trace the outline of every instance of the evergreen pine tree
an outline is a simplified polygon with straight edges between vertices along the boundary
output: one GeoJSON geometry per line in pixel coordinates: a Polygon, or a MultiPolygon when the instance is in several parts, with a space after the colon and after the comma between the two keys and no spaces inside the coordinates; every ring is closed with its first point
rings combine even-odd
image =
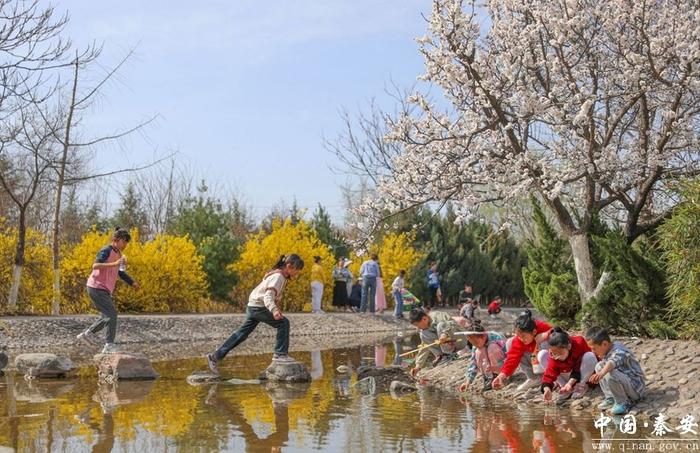
{"type": "Polygon", "coordinates": [[[580,305],[575,274],[569,250],[565,242],[550,224],[545,216],[537,199],[533,197],[532,202],[537,234],[537,241],[528,243],[527,252],[528,259],[526,267],[522,271],[525,292],[532,304],[548,319],[565,327],[569,327],[575,324],[580,305]]]}

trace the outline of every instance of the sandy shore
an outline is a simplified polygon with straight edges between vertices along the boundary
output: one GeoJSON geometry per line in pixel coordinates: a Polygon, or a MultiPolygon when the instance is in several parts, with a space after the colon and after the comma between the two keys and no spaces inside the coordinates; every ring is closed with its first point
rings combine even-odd
{"type": "MultiPolygon", "coordinates": [[[[667,340],[617,337],[612,340],[623,342],[637,357],[645,371],[647,388],[647,393],[644,399],[632,408],[631,413],[645,418],[661,414],[677,420],[687,415],[692,415],[697,419],[700,415],[700,343],[696,342],[667,340]]],[[[418,376],[419,381],[426,385],[438,388],[451,393],[458,393],[457,389],[464,380],[469,360],[465,358],[454,362],[421,371],[418,376]]],[[[482,397],[489,399],[509,400],[515,404],[544,405],[539,388],[517,393],[516,387],[526,379],[522,373],[516,372],[504,389],[483,392],[482,397]]],[[[574,401],[568,401],[559,407],[569,408],[575,411],[584,411],[597,415],[601,412],[596,406],[604,399],[600,389],[597,387],[590,390],[584,398],[574,401]]],[[[512,323],[515,312],[504,312],[499,320],[490,320],[483,315],[485,328],[510,335],[512,331],[512,323]]],[[[481,393],[481,378],[477,378],[476,385],[473,386],[475,392],[481,393]]],[[[471,393],[464,396],[469,399],[471,393]]]]}

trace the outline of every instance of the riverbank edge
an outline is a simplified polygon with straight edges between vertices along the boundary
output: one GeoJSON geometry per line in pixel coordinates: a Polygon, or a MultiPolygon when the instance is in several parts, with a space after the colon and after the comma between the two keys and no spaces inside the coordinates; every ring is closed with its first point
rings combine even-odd
{"type": "MultiPolygon", "coordinates": [[[[654,418],[660,414],[669,419],[677,421],[689,415],[693,416],[697,423],[700,416],[700,343],[689,341],[634,338],[614,338],[613,341],[621,341],[635,354],[645,372],[646,380],[646,396],[634,406],[630,413],[643,420],[654,418]]],[[[475,382],[470,391],[460,396],[466,399],[477,398],[512,404],[516,406],[545,406],[539,387],[528,391],[517,391],[517,386],[525,380],[524,373],[516,372],[505,387],[499,390],[481,391],[483,385],[480,376],[475,382]]],[[[420,383],[455,395],[459,394],[458,387],[464,381],[469,359],[465,358],[453,362],[420,371],[416,377],[420,383]]],[[[553,408],[567,408],[575,412],[588,413],[595,417],[599,417],[602,411],[596,406],[603,401],[603,393],[597,385],[588,391],[584,398],[577,400],[570,400],[553,408]]]]}
{"type": "MultiPolygon", "coordinates": [[[[120,315],[118,319],[117,342],[123,350],[142,352],[154,361],[196,357],[212,351],[234,332],[244,322],[245,314],[228,314],[120,315]]],[[[385,342],[389,338],[416,332],[407,320],[397,320],[391,314],[375,315],[364,315],[342,312],[330,312],[325,314],[292,313],[284,314],[290,321],[290,351],[307,351],[385,342]]],[[[10,357],[10,370],[15,356],[22,353],[47,352],[68,356],[79,365],[89,363],[94,351],[77,341],[75,337],[98,318],[93,315],[67,315],[52,317],[48,316],[34,317],[25,316],[11,317],[0,317],[0,350],[4,350],[10,357]]],[[[233,351],[232,355],[271,353],[275,340],[275,329],[261,323],[245,342],[233,351]]]]}

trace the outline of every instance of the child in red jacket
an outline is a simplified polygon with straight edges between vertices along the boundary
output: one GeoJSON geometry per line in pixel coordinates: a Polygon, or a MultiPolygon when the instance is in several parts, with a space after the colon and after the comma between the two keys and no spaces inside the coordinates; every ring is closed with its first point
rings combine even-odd
{"type": "Polygon", "coordinates": [[[548,354],[548,345],[547,340],[551,327],[548,323],[534,319],[530,310],[526,309],[515,319],[515,336],[509,339],[506,344],[507,355],[501,371],[492,383],[492,387],[497,389],[503,386],[506,380],[519,368],[528,378],[516,388],[519,391],[540,386],[540,380],[536,378],[536,371],[533,367],[531,359],[532,354],[538,349],[537,356],[539,364],[546,369],[548,354]]]}
{"type": "Polygon", "coordinates": [[[501,311],[501,301],[500,297],[496,297],[493,301],[491,301],[487,308],[487,311],[490,317],[496,317],[501,311]]]}
{"type": "Polygon", "coordinates": [[[587,390],[589,377],[594,373],[597,360],[594,353],[590,349],[584,337],[580,336],[570,336],[559,327],[554,327],[549,337],[549,358],[546,370],[542,378],[541,388],[544,402],[552,401],[555,384],[559,389],[558,401],[563,401],[569,398],[577,399],[582,397],[587,390]]]}

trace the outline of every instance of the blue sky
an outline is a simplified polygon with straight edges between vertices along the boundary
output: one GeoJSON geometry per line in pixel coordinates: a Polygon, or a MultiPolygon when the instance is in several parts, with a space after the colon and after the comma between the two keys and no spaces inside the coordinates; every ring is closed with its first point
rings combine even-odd
{"type": "Polygon", "coordinates": [[[96,164],[103,170],[112,169],[126,162],[139,162],[177,149],[177,160],[221,191],[236,192],[261,216],[273,205],[296,198],[299,204],[313,209],[318,201],[329,208],[335,222],[342,222],[340,184],[344,179],[328,169],[335,158],[323,148],[322,136],[333,138],[343,128],[338,112],[343,106],[353,111],[364,107],[372,97],[389,109],[392,104],[384,89],[393,81],[402,87],[411,87],[424,68],[414,39],[426,32],[425,15],[430,11],[430,0],[299,0],[258,2],[249,0],[193,2],[173,1],[139,1],[103,2],[73,0],[55,5],[59,12],[69,11],[70,21],[67,31],[77,46],[94,40],[105,43],[100,65],[110,67],[134,46],[137,52],[106,90],[85,125],[88,134],[122,129],[154,114],[160,114],[157,124],[148,127],[145,136],[132,137],[120,146],[97,150],[96,164]]]}

